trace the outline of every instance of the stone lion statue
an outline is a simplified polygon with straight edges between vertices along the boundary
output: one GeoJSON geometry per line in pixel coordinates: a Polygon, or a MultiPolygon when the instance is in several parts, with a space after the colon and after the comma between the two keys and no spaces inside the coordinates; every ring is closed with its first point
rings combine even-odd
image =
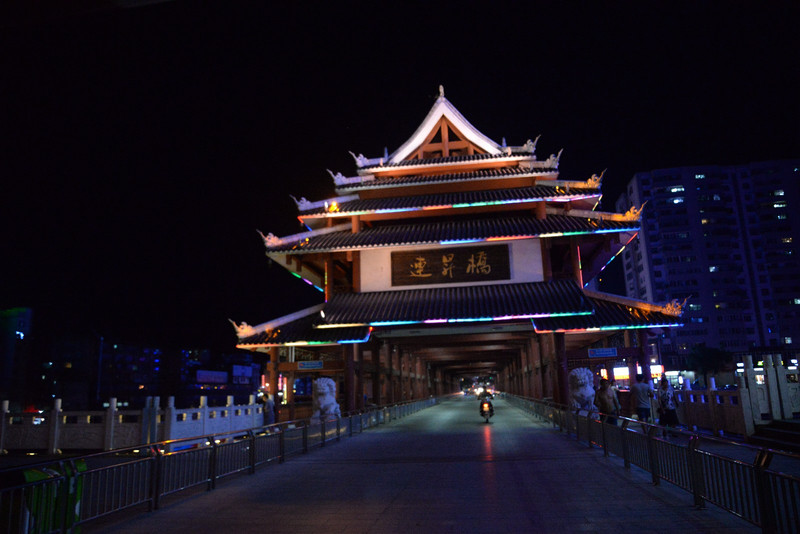
{"type": "Polygon", "coordinates": [[[570,405],[575,410],[585,410],[589,411],[594,410],[594,401],[595,391],[593,386],[594,380],[594,376],[591,370],[587,368],[576,368],[571,371],[568,376],[570,405]]]}
{"type": "Polygon", "coordinates": [[[316,419],[320,420],[333,415],[340,418],[341,414],[339,405],[336,401],[336,384],[334,380],[330,378],[318,378],[313,383],[313,410],[312,419],[316,419]]]}

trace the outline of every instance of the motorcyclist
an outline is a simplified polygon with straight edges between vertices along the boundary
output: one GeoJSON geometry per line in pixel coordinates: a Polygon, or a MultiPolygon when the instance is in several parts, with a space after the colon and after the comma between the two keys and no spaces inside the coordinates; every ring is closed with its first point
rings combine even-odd
{"type": "Polygon", "coordinates": [[[484,406],[488,404],[488,411],[490,416],[493,416],[494,413],[492,404],[488,397],[486,397],[482,399],[481,398],[479,412],[481,416],[484,416],[484,406]]]}

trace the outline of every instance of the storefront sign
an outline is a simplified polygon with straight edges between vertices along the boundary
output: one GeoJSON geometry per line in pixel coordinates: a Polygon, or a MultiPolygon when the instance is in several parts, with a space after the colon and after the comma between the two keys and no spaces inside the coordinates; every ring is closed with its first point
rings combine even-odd
{"type": "Polygon", "coordinates": [[[317,361],[301,361],[297,362],[298,366],[298,370],[323,369],[323,361],[319,360],[317,361]]]}
{"type": "Polygon", "coordinates": [[[391,252],[392,286],[478,282],[510,279],[509,245],[489,245],[476,247],[460,247],[391,252]]]}

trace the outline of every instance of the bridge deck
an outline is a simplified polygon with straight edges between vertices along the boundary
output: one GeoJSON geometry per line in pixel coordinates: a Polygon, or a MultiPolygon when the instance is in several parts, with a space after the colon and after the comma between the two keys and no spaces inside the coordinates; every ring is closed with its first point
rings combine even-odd
{"type": "Polygon", "coordinates": [[[594,532],[619,534],[633,529],[654,532],[760,532],[756,527],[710,504],[703,511],[693,508],[691,495],[666,483],[653,487],[650,475],[634,467],[627,471],[618,457],[604,457],[600,449],[591,449],[499,400],[495,401],[495,416],[488,425],[479,417],[476,399],[459,397],[379,428],[315,450],[281,464],[262,467],[253,475],[241,475],[220,481],[216,489],[165,503],[160,510],[135,515],[125,514],[85,525],[84,532],[134,533],[163,531],[194,534],[212,532],[328,533],[491,532],[594,532]]]}

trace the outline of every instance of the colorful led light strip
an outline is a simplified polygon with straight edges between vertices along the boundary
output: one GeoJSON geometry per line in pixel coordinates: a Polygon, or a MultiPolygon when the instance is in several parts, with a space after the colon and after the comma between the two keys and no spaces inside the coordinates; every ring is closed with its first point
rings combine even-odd
{"type": "Polygon", "coordinates": [[[538,329],[534,322],[534,330],[538,333],[559,332],[563,332],[567,333],[572,332],[591,332],[617,330],[626,330],[652,328],[669,327],[683,327],[683,324],[677,324],[668,323],[664,324],[630,325],[605,326],[599,327],[582,328],[566,329],[562,328],[556,329],[538,329]]]}
{"type": "MultiPolygon", "coordinates": [[[[625,249],[638,234],[637,231],[632,238],[623,246],[621,247],[619,251],[615,254],[602,266],[598,272],[598,275],[621,253],[625,250],[625,249]]],[[[590,280],[584,284],[584,288],[590,284],[592,280],[590,280]]],[[[597,275],[594,277],[597,278],[597,275]]]]}
{"type": "Polygon", "coordinates": [[[292,275],[300,279],[309,285],[313,287],[319,291],[324,293],[324,289],[316,285],[312,282],[307,279],[303,278],[300,274],[290,271],[289,271],[292,275]]]}
{"type": "MultiPolygon", "coordinates": [[[[426,206],[419,206],[404,208],[390,208],[371,210],[347,211],[339,211],[333,214],[328,212],[306,215],[306,218],[326,217],[332,215],[337,217],[348,216],[364,215],[372,213],[379,214],[426,210],[447,209],[457,209],[475,207],[495,206],[524,203],[543,202],[552,202],[563,203],[593,198],[597,196],[595,193],[588,195],[578,195],[566,197],[544,197],[494,201],[485,201],[444,205],[426,206]]],[[[303,215],[297,217],[302,220],[303,215]]]]}
{"type": "Polygon", "coordinates": [[[369,326],[390,326],[414,324],[431,324],[454,323],[477,322],[486,322],[542,318],[572,316],[584,316],[594,314],[590,311],[584,311],[580,312],[572,312],[545,314],[532,314],[510,315],[491,317],[450,318],[446,319],[432,319],[405,321],[387,321],[371,322],[369,326]]]}

